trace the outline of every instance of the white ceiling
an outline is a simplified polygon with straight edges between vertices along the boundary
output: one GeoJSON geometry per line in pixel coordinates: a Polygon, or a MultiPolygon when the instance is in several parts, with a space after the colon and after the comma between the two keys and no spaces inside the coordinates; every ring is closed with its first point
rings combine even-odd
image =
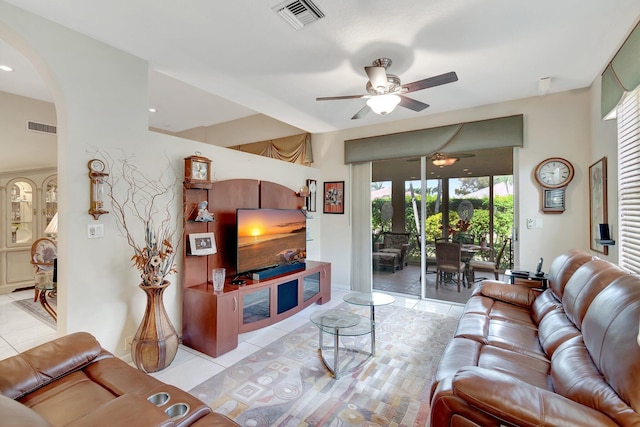
{"type": "MultiPolygon", "coordinates": [[[[5,1],[147,60],[150,64],[149,103],[160,111],[150,116],[150,126],[172,131],[216,124],[260,113],[310,132],[318,133],[409,118],[538,95],[538,80],[551,76],[551,93],[589,87],[640,17],[640,0],[314,0],[326,17],[300,30],[295,30],[271,9],[282,0],[257,0],[163,2],[147,0],[113,0],[102,2],[79,0],[7,0],[5,1]],[[412,93],[408,96],[432,106],[419,113],[399,107],[386,117],[371,113],[361,120],[349,119],[365,104],[363,99],[317,102],[315,97],[364,94],[367,77],[362,68],[381,56],[394,60],[389,72],[399,75],[403,84],[455,70],[460,81],[412,93]]],[[[0,63],[15,62],[13,74],[0,72],[0,90],[50,101],[46,86],[24,58],[0,41],[0,63]]]]}

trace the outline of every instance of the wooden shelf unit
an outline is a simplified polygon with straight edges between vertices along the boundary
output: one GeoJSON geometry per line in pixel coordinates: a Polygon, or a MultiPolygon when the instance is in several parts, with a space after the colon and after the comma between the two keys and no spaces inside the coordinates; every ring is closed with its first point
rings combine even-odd
{"type": "Polygon", "coordinates": [[[294,191],[278,184],[262,181],[241,179],[213,182],[210,187],[198,188],[184,185],[183,195],[185,222],[183,240],[183,297],[182,334],[183,344],[216,358],[238,346],[238,334],[262,328],[280,321],[315,303],[323,304],[331,299],[331,264],[307,260],[302,270],[259,281],[247,280],[245,285],[238,286],[230,284],[235,275],[236,237],[236,208],[249,208],[301,209],[305,199],[298,197],[294,191]],[[188,234],[213,232],[216,240],[217,254],[204,256],[188,255],[188,234]],[[222,292],[214,292],[210,277],[212,268],[221,267],[226,269],[226,283],[222,292]],[[214,216],[215,222],[196,222],[197,205],[207,199],[209,210],[214,216]]]}

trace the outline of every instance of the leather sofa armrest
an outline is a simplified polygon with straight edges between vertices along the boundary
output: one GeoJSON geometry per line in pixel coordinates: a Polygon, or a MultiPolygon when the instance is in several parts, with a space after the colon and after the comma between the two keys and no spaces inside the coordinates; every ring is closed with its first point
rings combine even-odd
{"type": "Polygon", "coordinates": [[[50,423],[36,412],[24,405],[10,398],[0,394],[0,413],[2,416],[0,419],[0,427],[23,427],[27,426],[32,427],[53,427],[50,423]]]}
{"type": "Polygon", "coordinates": [[[0,393],[13,399],[17,399],[42,386],[60,377],[84,367],[98,358],[111,357],[110,353],[103,351],[98,341],[90,334],[83,332],[78,332],[58,338],[11,357],[0,361],[0,393]]]}
{"type": "Polygon", "coordinates": [[[506,423],[527,427],[537,427],[541,425],[557,426],[564,425],[591,427],[598,426],[618,426],[613,420],[597,410],[578,403],[553,392],[536,387],[503,373],[477,367],[466,367],[459,370],[453,378],[452,386],[454,395],[476,408],[506,423]]]}
{"type": "Polygon", "coordinates": [[[133,426],[165,427],[174,426],[175,424],[165,412],[141,397],[130,394],[125,394],[102,405],[86,415],[68,424],[67,427],[92,427],[133,426]]]}
{"type": "Polygon", "coordinates": [[[481,295],[523,307],[530,308],[537,297],[540,293],[540,291],[525,287],[510,284],[503,282],[492,280],[486,280],[482,282],[479,291],[481,295]]]}

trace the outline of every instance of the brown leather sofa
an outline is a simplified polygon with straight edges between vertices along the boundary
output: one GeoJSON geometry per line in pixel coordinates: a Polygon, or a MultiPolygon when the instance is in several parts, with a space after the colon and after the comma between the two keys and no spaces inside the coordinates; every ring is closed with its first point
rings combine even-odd
{"type": "Polygon", "coordinates": [[[625,271],[613,264],[578,250],[571,250],[555,259],[549,270],[549,288],[543,291],[496,281],[485,281],[466,304],[454,337],[445,350],[432,382],[430,425],[434,427],[447,426],[640,426],[640,347],[637,340],[640,315],[640,278],[625,271]]]}
{"type": "Polygon", "coordinates": [[[208,426],[217,427],[238,425],[226,416],[215,413],[204,403],[188,393],[160,381],[140,371],[103,349],[95,338],[87,333],[80,332],[65,336],[31,349],[20,354],[0,361],[0,426],[92,426],[208,426]]]}

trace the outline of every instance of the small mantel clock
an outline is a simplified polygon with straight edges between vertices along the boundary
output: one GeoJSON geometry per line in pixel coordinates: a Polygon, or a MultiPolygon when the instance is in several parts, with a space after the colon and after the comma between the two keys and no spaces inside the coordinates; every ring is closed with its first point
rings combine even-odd
{"type": "Polygon", "coordinates": [[[540,186],[542,191],[541,206],[542,211],[546,213],[560,213],[564,212],[566,206],[565,199],[566,188],[574,176],[574,167],[568,160],[557,157],[553,157],[544,160],[536,166],[534,175],[537,182],[540,186]]]}
{"type": "Polygon", "coordinates": [[[184,179],[186,185],[193,187],[197,187],[201,186],[204,187],[211,183],[211,160],[201,156],[199,152],[196,152],[196,154],[185,158],[184,179]]]}

